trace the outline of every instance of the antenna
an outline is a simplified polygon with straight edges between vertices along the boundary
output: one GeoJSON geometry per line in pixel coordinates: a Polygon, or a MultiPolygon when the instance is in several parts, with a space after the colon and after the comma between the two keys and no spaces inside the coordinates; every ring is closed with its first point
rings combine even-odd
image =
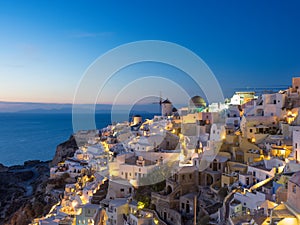
{"type": "Polygon", "coordinates": [[[159,112],[161,115],[162,111],[162,94],[160,90],[160,99],[159,103],[160,107],[159,106],[160,112],[159,112]]]}

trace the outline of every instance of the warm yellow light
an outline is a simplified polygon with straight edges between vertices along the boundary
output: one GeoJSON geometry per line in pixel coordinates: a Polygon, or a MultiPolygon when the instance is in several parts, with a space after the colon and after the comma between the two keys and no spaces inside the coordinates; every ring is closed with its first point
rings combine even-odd
{"type": "Polygon", "coordinates": [[[153,220],[155,224],[158,224],[159,222],[157,218],[154,218],[153,220]]]}
{"type": "Polygon", "coordinates": [[[289,124],[290,124],[294,121],[297,116],[297,113],[293,113],[290,111],[288,111],[287,114],[286,118],[288,123],[289,124]]]}
{"type": "Polygon", "coordinates": [[[145,207],[145,203],[144,203],[140,201],[137,203],[137,208],[141,210],[145,207]]]}
{"type": "Polygon", "coordinates": [[[133,187],[137,187],[138,185],[137,180],[132,179],[131,178],[129,182],[133,187]]]}
{"type": "Polygon", "coordinates": [[[256,141],[257,140],[253,137],[251,140],[252,143],[255,143],[256,141]]]}
{"type": "Polygon", "coordinates": [[[79,203],[75,200],[73,201],[72,202],[72,207],[75,208],[78,204],[79,203]]]}

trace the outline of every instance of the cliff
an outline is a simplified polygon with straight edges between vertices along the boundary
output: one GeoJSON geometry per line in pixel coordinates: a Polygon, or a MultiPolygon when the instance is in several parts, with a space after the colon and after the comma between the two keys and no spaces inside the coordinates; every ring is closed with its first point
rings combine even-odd
{"type": "Polygon", "coordinates": [[[42,212],[48,208],[47,203],[42,200],[44,198],[43,193],[47,181],[49,176],[49,162],[29,161],[30,162],[25,162],[23,166],[14,166],[8,167],[2,166],[0,174],[0,197],[1,201],[0,210],[0,224],[27,224],[30,222],[30,218],[42,214],[42,212]]]}
{"type": "Polygon", "coordinates": [[[72,134],[68,140],[58,145],[56,149],[56,152],[51,164],[53,166],[57,165],[58,163],[64,160],[68,157],[72,157],[73,156],[75,152],[78,148],[76,141],[73,135],[72,134]]]}
{"type": "Polygon", "coordinates": [[[34,218],[40,217],[48,213],[53,204],[57,203],[59,201],[60,195],[63,191],[65,183],[68,181],[67,178],[63,177],[56,180],[49,179],[49,175],[50,167],[67,158],[73,156],[77,148],[76,141],[72,135],[66,142],[62,143],[57,146],[55,155],[52,161],[42,162],[37,160],[35,161],[27,161],[22,165],[7,167],[1,164],[0,165],[0,225],[4,224],[11,225],[28,225],[32,220],[34,218]]]}

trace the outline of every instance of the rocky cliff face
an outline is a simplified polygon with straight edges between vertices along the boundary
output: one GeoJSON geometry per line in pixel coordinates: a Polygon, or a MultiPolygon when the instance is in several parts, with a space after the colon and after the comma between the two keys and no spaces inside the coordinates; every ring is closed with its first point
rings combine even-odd
{"type": "Polygon", "coordinates": [[[41,215],[43,211],[47,209],[47,203],[43,201],[43,192],[45,188],[46,182],[49,177],[49,162],[31,161],[32,162],[27,162],[22,166],[2,167],[0,174],[0,197],[1,201],[0,210],[0,224],[26,224],[30,223],[30,218],[35,217],[33,216],[41,215]]]}
{"type": "Polygon", "coordinates": [[[76,141],[73,135],[67,141],[62,143],[57,146],[55,155],[52,161],[51,165],[54,166],[58,164],[60,162],[64,160],[68,157],[72,157],[73,156],[75,152],[78,148],[76,141]]]}
{"type": "Polygon", "coordinates": [[[40,217],[48,213],[53,204],[57,203],[60,197],[58,193],[63,192],[64,186],[67,181],[63,178],[57,180],[49,179],[50,166],[54,165],[68,157],[73,156],[77,148],[76,141],[72,135],[69,140],[57,146],[56,153],[52,161],[45,162],[37,161],[30,161],[26,162],[21,166],[15,166],[7,167],[1,164],[0,165],[0,225],[4,224],[13,225],[27,225],[35,218],[40,217]],[[54,192],[53,189],[57,189],[54,192]]]}

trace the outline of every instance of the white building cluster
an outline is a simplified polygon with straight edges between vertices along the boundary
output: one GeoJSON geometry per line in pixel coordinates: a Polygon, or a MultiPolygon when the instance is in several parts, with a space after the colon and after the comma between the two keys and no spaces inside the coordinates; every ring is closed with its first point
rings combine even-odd
{"type": "Polygon", "coordinates": [[[211,224],[268,224],[272,223],[283,224],[300,224],[300,193],[299,189],[300,153],[300,117],[298,116],[300,104],[300,78],[293,78],[292,87],[277,93],[267,93],[257,96],[252,92],[236,92],[233,97],[224,103],[214,103],[207,105],[204,99],[195,95],[186,107],[176,110],[170,100],[161,101],[161,115],[145,121],[138,115],[134,116],[131,122],[118,123],[104,128],[98,132],[82,131],[74,135],[83,143],[72,158],[67,159],[51,169],[51,179],[65,178],[69,182],[65,187],[62,199],[45,218],[37,219],[37,224],[118,224],[122,225],[181,224],[185,223],[190,224],[194,221],[203,221],[205,217],[211,224]],[[140,190],[145,190],[141,195],[140,190]]]}

